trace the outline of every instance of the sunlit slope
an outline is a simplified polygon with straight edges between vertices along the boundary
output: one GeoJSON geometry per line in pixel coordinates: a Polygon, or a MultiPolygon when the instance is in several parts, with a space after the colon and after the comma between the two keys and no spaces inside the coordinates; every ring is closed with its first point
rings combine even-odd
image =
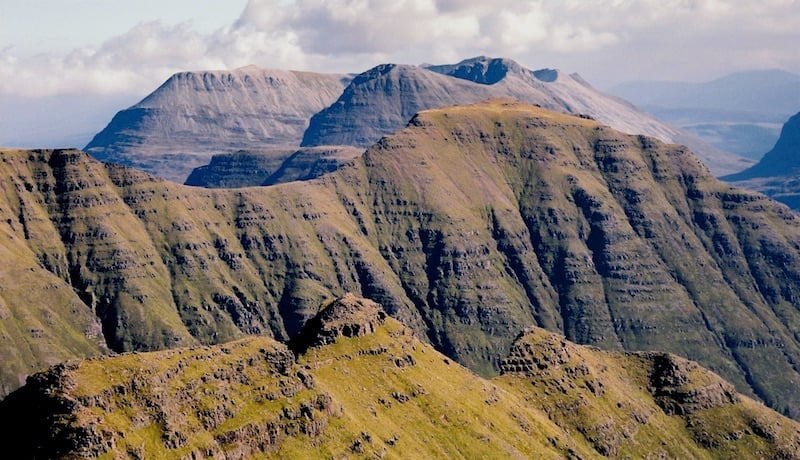
{"type": "Polygon", "coordinates": [[[34,376],[29,384],[0,403],[0,435],[12,440],[18,457],[182,458],[191,457],[319,458],[324,457],[387,458],[732,458],[792,458],[798,456],[800,425],[736,393],[730,384],[692,362],[663,353],[626,354],[601,351],[571,344],[559,336],[533,327],[517,339],[503,366],[505,375],[489,380],[479,377],[422,342],[372,302],[349,295],[328,303],[290,348],[266,337],[254,337],[216,346],[123,355],[116,357],[71,362],[34,376]]]}
{"type": "Polygon", "coordinates": [[[235,190],[206,190],[179,186],[130,169],[99,164],[78,151],[5,152],[1,227],[35,254],[39,265],[69,284],[101,322],[106,342],[116,351],[157,349],[195,343],[210,344],[263,333],[284,341],[294,336],[323,300],[351,291],[380,301],[391,315],[405,323],[445,354],[485,375],[495,373],[515,335],[531,324],[564,333],[569,340],[619,350],[664,350],[695,360],[731,381],[739,391],[757,396],[778,410],[797,417],[800,404],[797,380],[800,281],[800,221],[786,208],[759,195],[728,187],[714,179],[689,151],[644,137],[623,135],[592,120],[507,101],[494,102],[421,112],[404,130],[375,144],[359,161],[314,181],[235,190]],[[36,231],[25,230],[26,216],[40,216],[36,231]]]}

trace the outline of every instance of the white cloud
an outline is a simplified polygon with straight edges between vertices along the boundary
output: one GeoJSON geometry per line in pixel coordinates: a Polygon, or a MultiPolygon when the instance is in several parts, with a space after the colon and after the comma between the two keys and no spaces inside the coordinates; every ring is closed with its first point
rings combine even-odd
{"type": "Polygon", "coordinates": [[[511,57],[530,67],[559,67],[603,80],[637,77],[689,78],[703,72],[702,78],[750,67],[781,67],[800,72],[796,45],[800,28],[800,2],[789,0],[765,0],[757,3],[728,0],[502,0],[491,2],[481,0],[250,0],[236,22],[215,31],[198,32],[188,24],[168,25],[158,22],[145,22],[92,48],[78,49],[65,54],[15,55],[13,48],[0,51],[0,93],[35,96],[76,93],[114,94],[128,92],[148,93],[173,73],[182,70],[232,68],[249,64],[275,68],[292,68],[325,71],[359,71],[381,62],[440,63],[481,54],[511,57]]]}

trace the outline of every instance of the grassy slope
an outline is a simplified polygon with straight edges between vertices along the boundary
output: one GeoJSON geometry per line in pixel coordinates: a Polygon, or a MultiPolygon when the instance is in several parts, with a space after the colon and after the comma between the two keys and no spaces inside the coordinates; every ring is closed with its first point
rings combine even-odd
{"type": "MultiPolygon", "coordinates": [[[[6,394],[23,384],[27,375],[34,369],[41,369],[71,358],[92,356],[107,352],[100,325],[94,314],[62,279],[42,266],[41,258],[64,259],[64,249],[59,240],[45,240],[39,248],[29,246],[30,240],[53,233],[53,225],[44,209],[37,202],[37,197],[19,193],[32,185],[26,179],[29,175],[23,170],[8,175],[8,179],[0,184],[0,194],[3,203],[0,207],[0,217],[7,226],[0,227],[0,261],[0,324],[0,361],[2,365],[1,394],[6,394]]],[[[0,160],[5,164],[8,158],[25,158],[29,152],[0,152],[0,160]]],[[[39,164],[38,159],[34,157],[24,164],[39,164]]]]}
{"type": "MultiPolygon", "coordinates": [[[[194,454],[219,458],[224,455],[284,458],[350,457],[355,458],[454,458],[675,457],[710,458],[797,455],[800,425],[738,395],[731,401],[697,399],[711,406],[685,415],[667,415],[647,388],[657,360],[651,355],[625,355],[576,346],[538,328],[518,340],[526,358],[551,365],[486,381],[427,346],[392,318],[387,320],[365,335],[336,338],[334,343],[308,349],[296,362],[285,346],[265,337],[249,338],[218,346],[125,355],[70,363],[36,376],[30,385],[0,404],[4,435],[16,437],[18,445],[30,449],[29,442],[39,443],[40,453],[113,458],[121,454],[174,459],[194,454]],[[60,415],[43,420],[35,407],[62,407],[60,415]],[[44,432],[65,443],[50,444],[44,432]]],[[[679,389],[686,394],[697,394],[697,389],[731,386],[695,364],[675,358],[684,370],[679,389]]],[[[349,315],[344,323],[364,325],[364,320],[349,315]]]]}
{"type": "MultiPolygon", "coordinates": [[[[794,299],[800,298],[800,222],[789,211],[758,195],[732,189],[714,180],[688,151],[640,137],[621,135],[590,120],[552,113],[535,107],[498,102],[423,112],[403,131],[378,143],[356,162],[314,182],[235,190],[206,190],[177,186],[126,168],[103,166],[74,151],[5,152],[1,227],[34,254],[37,264],[63,280],[99,318],[108,344],[116,350],[150,350],[180,345],[217,343],[256,333],[288,340],[324,299],[352,291],[380,301],[388,311],[450,356],[487,376],[495,371],[514,336],[531,323],[565,333],[569,339],[613,349],[670,351],[699,361],[731,381],[741,391],[756,395],[780,410],[797,416],[800,398],[797,392],[800,318],[794,299]]],[[[18,384],[18,372],[1,369],[10,388],[18,384]]],[[[9,347],[23,350],[36,342],[19,337],[9,347]]],[[[21,359],[14,365],[28,372],[41,366],[21,359]]],[[[21,305],[32,300],[23,296],[13,301],[21,305]]]]}

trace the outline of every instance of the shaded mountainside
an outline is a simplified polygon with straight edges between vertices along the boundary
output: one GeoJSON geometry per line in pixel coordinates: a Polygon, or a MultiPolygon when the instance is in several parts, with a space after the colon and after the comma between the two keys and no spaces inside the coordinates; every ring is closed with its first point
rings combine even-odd
{"type": "MultiPolygon", "coordinates": [[[[800,360],[800,219],[787,208],[756,193],[735,189],[716,180],[690,151],[645,137],[624,135],[594,121],[507,101],[421,112],[404,130],[372,146],[360,159],[318,179],[263,188],[212,190],[180,186],[122,166],[100,164],[79,151],[3,151],[0,229],[7,237],[2,245],[18,249],[61,292],[80,297],[84,314],[97,316],[107,345],[115,351],[146,350],[230,341],[246,334],[266,334],[284,342],[295,336],[323,299],[351,292],[374,299],[444,354],[485,375],[496,372],[514,337],[531,324],[562,333],[571,341],[617,350],[665,350],[700,362],[748,394],[789,415],[800,417],[797,364],[800,360]]],[[[41,367],[15,358],[23,350],[41,350],[62,330],[46,328],[45,337],[1,335],[2,345],[17,367],[31,372],[41,367]]],[[[3,298],[9,309],[23,310],[34,301],[23,291],[3,298]]],[[[20,378],[4,364],[2,380],[14,385],[20,378]]],[[[21,328],[15,315],[2,318],[3,328],[21,328]]]]}
{"type": "Polygon", "coordinates": [[[216,154],[211,157],[209,164],[193,169],[183,185],[197,186],[211,188],[236,188],[261,185],[265,179],[275,172],[297,149],[289,147],[257,151],[253,150],[240,150],[234,153],[224,154],[216,154]]]}
{"type": "Polygon", "coordinates": [[[385,456],[403,458],[796,458],[800,455],[800,425],[735,392],[730,384],[692,362],[667,354],[605,352],[569,343],[563,337],[532,327],[514,342],[500,377],[485,380],[447,359],[383,312],[378,304],[348,294],[325,305],[290,348],[266,337],[253,337],[221,345],[67,362],[30,378],[27,385],[0,403],[0,438],[17,449],[17,458],[97,457],[174,458],[236,458],[263,455],[276,458],[373,458],[385,456]]]}
{"type": "Polygon", "coordinates": [[[312,117],[302,142],[303,146],[326,145],[349,145],[368,147],[385,135],[390,134],[406,125],[412,116],[421,110],[459,104],[475,103],[491,98],[511,98],[561,112],[589,115],[599,121],[623,132],[650,135],[666,142],[689,145],[717,175],[741,170],[753,163],[721,151],[680,130],[665,124],[627,102],[594,89],[577,74],[567,75],[554,69],[528,70],[512,60],[497,58],[477,57],[457,64],[421,67],[408,65],[383,64],[367,71],[354,78],[336,102],[312,117]]]}
{"type": "Polygon", "coordinates": [[[325,146],[319,147],[272,149],[264,151],[239,151],[235,153],[214,155],[208,165],[195,168],[186,180],[185,185],[198,186],[209,188],[236,188],[265,185],[271,185],[299,180],[310,180],[337,169],[346,162],[355,159],[363,153],[364,149],[346,146],[325,146]]]}
{"type": "Polygon", "coordinates": [[[737,186],[754,190],[764,193],[774,199],[784,203],[796,210],[800,209],[800,113],[796,113],[784,124],[779,138],[772,149],[755,165],[738,173],[720,178],[737,186]]]}
{"type": "Polygon", "coordinates": [[[345,75],[262,69],[253,65],[230,71],[183,72],[173,75],[161,87],[133,106],[116,114],[112,121],[85,147],[86,152],[101,160],[134,166],[159,176],[182,183],[193,169],[206,163],[215,154],[247,149],[262,149],[265,145],[280,146],[298,146],[311,116],[335,100],[351,78],[345,75]]]}

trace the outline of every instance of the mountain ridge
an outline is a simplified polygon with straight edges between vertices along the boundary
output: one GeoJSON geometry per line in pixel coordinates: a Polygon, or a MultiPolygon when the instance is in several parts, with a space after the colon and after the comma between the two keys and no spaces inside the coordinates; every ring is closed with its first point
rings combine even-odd
{"type": "MultiPolygon", "coordinates": [[[[106,345],[116,351],[149,350],[225,342],[256,333],[290,341],[323,300],[351,291],[380,302],[387,311],[452,358],[485,375],[494,374],[516,334],[532,324],[563,333],[570,340],[614,350],[664,350],[698,361],[734,384],[741,393],[758,397],[781,412],[797,416],[800,398],[793,383],[798,377],[800,315],[794,305],[800,278],[800,219],[785,207],[762,196],[721,184],[687,149],[642,136],[627,136],[593,121],[507,100],[420,112],[405,129],[378,142],[360,158],[319,179],[261,188],[214,190],[183,187],[130,168],[96,162],[76,151],[5,152],[0,226],[40,269],[56,275],[63,290],[82,299],[84,311],[101,325],[106,345]]],[[[44,346],[34,337],[0,337],[4,351],[44,346]]],[[[5,300],[19,309],[28,303],[25,296],[5,300]]],[[[18,379],[4,369],[3,381],[18,379]]],[[[1,325],[18,327],[9,316],[1,325]]]]}
{"type": "Polygon", "coordinates": [[[402,128],[417,111],[450,105],[475,103],[491,98],[510,98],[560,112],[589,115],[601,122],[626,133],[650,135],[666,142],[690,145],[716,173],[733,172],[751,164],[740,157],[725,153],[675,128],[661,122],[622,99],[599,92],[577,75],[567,75],[555,69],[528,70],[513,60],[481,56],[450,65],[430,65],[420,66],[385,64],[374,67],[354,78],[336,102],[312,117],[308,128],[303,136],[302,146],[346,144],[367,147],[383,136],[402,128]]]}
{"type": "Polygon", "coordinates": [[[701,457],[751,456],[792,457],[799,455],[800,425],[736,393],[731,385],[694,363],[663,353],[613,353],[571,344],[558,335],[536,328],[526,329],[515,341],[503,365],[503,374],[490,380],[478,377],[417,339],[408,329],[386,315],[378,304],[351,294],[325,303],[291,349],[266,337],[253,337],[211,347],[200,347],[69,362],[30,377],[26,386],[0,402],[0,438],[12,441],[20,458],[112,455],[163,458],[243,456],[308,457],[328,456],[469,457],[500,456],[550,458],[622,458],[632,456],[701,457]]]}
{"type": "Polygon", "coordinates": [[[665,141],[689,145],[718,174],[736,172],[750,165],[749,161],[717,149],[695,137],[659,121],[617,97],[601,93],[575,74],[569,75],[554,69],[529,70],[510,59],[479,57],[451,65],[422,67],[400,64],[381,64],[358,75],[333,74],[263,69],[251,66],[229,71],[178,72],[138,103],[117,113],[108,125],[83,148],[98,159],[136,167],[178,183],[184,183],[194,168],[205,166],[213,155],[288,147],[332,145],[348,145],[366,148],[383,136],[402,128],[416,112],[424,109],[479,102],[488,98],[509,97],[561,111],[587,114],[626,133],[651,135],[665,141]],[[477,77],[490,68],[497,73],[489,80],[477,77]]]}

